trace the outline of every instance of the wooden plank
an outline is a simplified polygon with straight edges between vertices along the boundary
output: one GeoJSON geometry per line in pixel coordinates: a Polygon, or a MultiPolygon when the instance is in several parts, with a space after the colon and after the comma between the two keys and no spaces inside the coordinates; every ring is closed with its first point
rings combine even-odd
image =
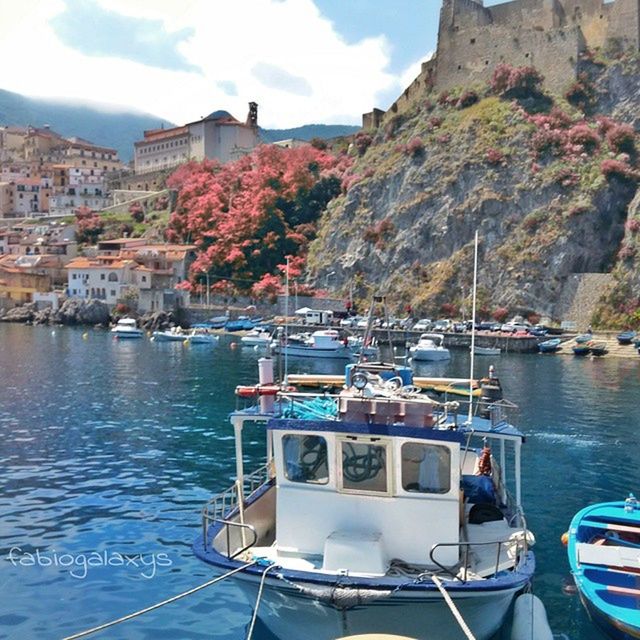
{"type": "Polygon", "coordinates": [[[640,536],[640,527],[636,527],[627,525],[623,525],[614,523],[608,523],[589,520],[587,519],[581,521],[579,526],[588,526],[596,528],[632,533],[636,534],[640,536]]]}

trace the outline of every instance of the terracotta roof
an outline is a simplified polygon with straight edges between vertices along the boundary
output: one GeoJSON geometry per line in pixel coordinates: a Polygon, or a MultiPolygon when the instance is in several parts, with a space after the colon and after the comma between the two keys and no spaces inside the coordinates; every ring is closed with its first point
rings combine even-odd
{"type": "Polygon", "coordinates": [[[180,127],[176,127],[169,129],[157,129],[144,131],[144,140],[135,142],[135,146],[170,138],[176,137],[188,134],[189,131],[187,126],[182,126],[180,127]]]}

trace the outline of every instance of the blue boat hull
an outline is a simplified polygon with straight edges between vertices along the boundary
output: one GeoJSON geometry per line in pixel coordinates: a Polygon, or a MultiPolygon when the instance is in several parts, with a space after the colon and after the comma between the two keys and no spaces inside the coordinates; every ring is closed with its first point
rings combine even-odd
{"type": "Polygon", "coordinates": [[[569,562],[581,600],[592,621],[610,637],[619,640],[640,639],[640,572],[636,566],[627,566],[628,556],[612,563],[610,552],[620,548],[640,555],[640,511],[625,511],[623,501],[593,505],[582,510],[575,515],[570,525],[568,545],[569,562]]]}

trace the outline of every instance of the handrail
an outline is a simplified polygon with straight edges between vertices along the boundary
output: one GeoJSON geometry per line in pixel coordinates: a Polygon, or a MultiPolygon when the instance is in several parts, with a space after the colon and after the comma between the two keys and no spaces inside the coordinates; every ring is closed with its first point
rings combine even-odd
{"type": "MultiPolygon", "coordinates": [[[[227,523],[228,516],[239,507],[240,494],[235,483],[228,488],[212,497],[202,508],[203,544],[206,552],[209,526],[218,522],[227,523]]],[[[269,482],[271,467],[269,462],[250,474],[244,477],[243,495],[248,498],[259,488],[269,482]]],[[[236,526],[240,526],[252,529],[251,525],[246,525],[239,523],[230,523],[236,526]]],[[[227,526],[227,541],[229,544],[229,531],[227,526]]]]}
{"type": "MultiPolygon", "coordinates": [[[[496,557],[496,562],[493,574],[498,574],[502,545],[516,546],[516,552],[522,546],[525,553],[527,548],[526,537],[527,530],[525,528],[523,539],[511,539],[495,541],[477,542],[438,543],[432,546],[429,555],[430,561],[453,578],[461,579],[463,583],[467,583],[467,574],[469,570],[469,552],[472,547],[495,545],[497,550],[496,557]],[[440,547],[453,547],[464,548],[463,573],[462,579],[455,573],[451,567],[448,567],[437,561],[434,557],[434,552],[440,547]]],[[[514,566],[518,566],[520,554],[518,554],[514,566]]]]}

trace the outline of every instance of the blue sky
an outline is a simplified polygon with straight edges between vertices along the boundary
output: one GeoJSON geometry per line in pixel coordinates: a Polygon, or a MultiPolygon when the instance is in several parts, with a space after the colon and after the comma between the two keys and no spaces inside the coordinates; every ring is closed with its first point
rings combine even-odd
{"type": "MultiPolygon", "coordinates": [[[[20,55],[20,65],[4,65],[0,88],[28,95],[64,99],[74,102],[96,102],[115,110],[126,108],[153,113],[176,123],[190,122],[216,109],[226,109],[243,120],[250,100],[260,104],[259,119],[264,126],[282,128],[313,122],[359,124],[362,113],[376,106],[386,109],[418,73],[422,61],[435,49],[441,0],[215,0],[0,0],[3,18],[0,24],[0,56],[4,61],[20,55]],[[38,42],[38,47],[24,47],[28,42],[38,42]]],[[[487,0],[486,4],[496,4],[499,0],[487,0]]]]}

